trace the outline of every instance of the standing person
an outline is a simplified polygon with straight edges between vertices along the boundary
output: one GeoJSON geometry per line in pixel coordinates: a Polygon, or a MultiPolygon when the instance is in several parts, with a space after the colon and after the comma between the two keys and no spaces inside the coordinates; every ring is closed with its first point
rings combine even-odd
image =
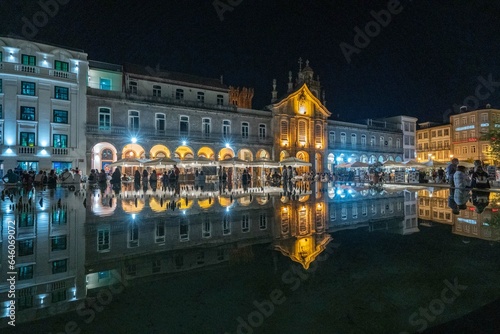
{"type": "Polygon", "coordinates": [[[225,191],[227,184],[227,173],[225,167],[223,167],[222,170],[222,192],[226,192],[225,191]]]}
{"type": "Polygon", "coordinates": [[[110,182],[112,186],[112,189],[116,191],[121,189],[121,173],[119,168],[116,168],[112,174],[110,182]]]}
{"type": "Polygon", "coordinates": [[[246,192],[248,191],[249,177],[248,171],[245,168],[242,175],[242,183],[243,191],[246,192]]]}
{"type": "Polygon", "coordinates": [[[180,169],[176,166],[178,165],[174,165],[175,183],[175,193],[178,195],[180,195],[180,169]]]}
{"type": "Polygon", "coordinates": [[[450,165],[447,166],[446,171],[448,181],[450,185],[450,187],[455,187],[454,179],[454,175],[457,169],[457,168],[459,161],[457,158],[453,158],[450,165]]]}
{"type": "Polygon", "coordinates": [[[53,168],[49,173],[47,183],[48,188],[51,189],[55,189],[57,185],[57,176],[53,168]]]}
{"type": "Polygon", "coordinates": [[[169,181],[167,171],[164,171],[163,175],[162,176],[162,191],[166,191],[167,190],[169,181]]]}
{"type": "Polygon", "coordinates": [[[149,181],[151,187],[153,191],[155,191],[157,187],[157,175],[156,170],[152,170],[149,181]]]}
{"type": "Polygon", "coordinates": [[[227,175],[227,182],[228,190],[231,191],[233,187],[233,170],[232,168],[228,168],[227,175]]]}
{"type": "Polygon", "coordinates": [[[470,181],[469,177],[466,173],[466,169],[465,166],[459,165],[461,166],[458,166],[454,174],[453,175],[454,183],[454,187],[457,188],[462,189],[469,188],[470,186],[470,181]]]}
{"type": "Polygon", "coordinates": [[[144,190],[147,190],[148,188],[148,184],[149,174],[146,169],[144,169],[142,175],[142,185],[144,190]]]}
{"type": "Polygon", "coordinates": [[[141,175],[139,171],[140,170],[136,170],[134,174],[134,188],[136,191],[140,189],[141,177],[141,175]]]}
{"type": "Polygon", "coordinates": [[[199,183],[200,191],[203,192],[204,190],[204,189],[206,182],[206,176],[203,171],[204,170],[200,171],[199,178],[199,183]]]}
{"type": "Polygon", "coordinates": [[[443,183],[444,181],[444,174],[445,174],[443,169],[444,168],[440,167],[437,172],[438,178],[437,182],[439,183],[443,183]]]}
{"type": "Polygon", "coordinates": [[[176,177],[174,169],[171,169],[169,172],[168,176],[169,182],[169,189],[170,191],[174,191],[176,188],[176,177]]]}
{"type": "Polygon", "coordinates": [[[288,189],[288,180],[287,171],[287,167],[285,164],[282,169],[282,184],[284,193],[286,196],[288,189]]]}
{"type": "Polygon", "coordinates": [[[105,191],[105,190],[107,186],[107,177],[106,173],[104,169],[101,169],[100,173],[98,175],[98,184],[101,191],[105,191]]]}
{"type": "Polygon", "coordinates": [[[288,189],[289,193],[291,193],[293,189],[294,183],[293,185],[294,172],[292,168],[292,166],[288,166],[287,172],[287,176],[288,180],[287,179],[288,185],[288,189]]]}
{"type": "Polygon", "coordinates": [[[69,172],[70,171],[66,168],[62,174],[61,174],[60,178],[64,186],[65,185],[72,184],[73,182],[73,175],[69,172]]]}
{"type": "Polygon", "coordinates": [[[73,179],[74,183],[74,186],[76,191],[80,191],[81,189],[81,176],[77,167],[74,171],[73,179]]]}
{"type": "Polygon", "coordinates": [[[194,189],[197,191],[199,187],[199,171],[197,170],[195,171],[194,182],[194,189]]]}
{"type": "Polygon", "coordinates": [[[482,189],[486,189],[490,188],[489,179],[489,175],[480,165],[475,167],[475,171],[472,173],[471,182],[471,187],[474,188],[482,189]]]}
{"type": "Polygon", "coordinates": [[[43,172],[41,169],[38,174],[37,173],[34,179],[34,186],[41,186],[43,182],[43,172]]]}
{"type": "Polygon", "coordinates": [[[91,170],[88,179],[89,187],[93,186],[97,183],[97,179],[96,170],[92,169],[91,170]]]}

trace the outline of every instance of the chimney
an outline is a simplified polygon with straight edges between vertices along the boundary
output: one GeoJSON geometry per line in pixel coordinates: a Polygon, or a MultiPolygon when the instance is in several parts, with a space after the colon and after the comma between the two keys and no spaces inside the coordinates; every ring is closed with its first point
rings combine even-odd
{"type": "Polygon", "coordinates": [[[464,106],[460,107],[460,113],[468,112],[467,111],[467,106],[464,106]]]}
{"type": "Polygon", "coordinates": [[[486,109],[491,109],[491,104],[486,104],[486,109]]]}

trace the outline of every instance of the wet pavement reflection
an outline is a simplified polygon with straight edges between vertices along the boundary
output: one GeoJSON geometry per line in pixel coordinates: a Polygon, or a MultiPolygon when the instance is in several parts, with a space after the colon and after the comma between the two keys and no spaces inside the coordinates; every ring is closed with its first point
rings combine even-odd
{"type": "Polygon", "coordinates": [[[183,191],[179,197],[167,191],[141,191],[124,187],[119,191],[92,189],[73,192],[66,189],[36,189],[12,193],[1,191],[1,267],[0,302],[1,326],[7,329],[12,318],[12,300],[15,305],[15,321],[17,328],[39,332],[111,332],[136,331],[180,333],[290,333],[313,332],[354,333],[413,333],[459,318],[500,297],[499,277],[500,201],[498,194],[433,188],[406,189],[398,186],[379,188],[313,183],[302,191],[284,197],[277,189],[258,189],[221,195],[217,192],[183,191]],[[9,237],[15,235],[15,269],[9,269],[9,237]],[[15,297],[9,295],[8,279],[15,271],[15,297]],[[9,226],[15,226],[15,232],[9,232],[9,226]]]}

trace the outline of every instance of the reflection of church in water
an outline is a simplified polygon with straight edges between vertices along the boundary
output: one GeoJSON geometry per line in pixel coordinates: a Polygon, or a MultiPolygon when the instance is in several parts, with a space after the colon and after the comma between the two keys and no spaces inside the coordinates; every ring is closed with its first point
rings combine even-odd
{"type": "MultiPolygon", "coordinates": [[[[75,309],[85,299],[96,294],[100,289],[127,282],[157,279],[170,275],[182,275],[190,272],[248,262],[257,260],[254,252],[258,246],[268,247],[307,268],[325,251],[332,239],[331,233],[348,228],[366,227],[366,232],[383,231],[405,235],[416,230],[413,224],[414,193],[400,191],[391,193],[381,190],[344,187],[331,188],[313,185],[311,190],[289,197],[259,193],[219,196],[215,193],[193,194],[172,200],[160,192],[147,194],[124,191],[118,195],[94,193],[76,195],[61,188],[51,194],[47,192],[36,193],[27,205],[25,196],[21,211],[12,205],[19,202],[19,197],[2,201],[2,254],[7,254],[7,221],[15,220],[18,225],[18,254],[16,268],[18,275],[16,302],[18,306],[16,315],[19,322],[28,321],[75,309]]],[[[6,283],[2,283],[0,293],[2,318],[8,316],[6,283]]],[[[7,268],[7,256],[2,256],[1,261],[2,268],[7,268]]],[[[5,270],[1,275],[2,282],[6,282],[5,270]]]]}

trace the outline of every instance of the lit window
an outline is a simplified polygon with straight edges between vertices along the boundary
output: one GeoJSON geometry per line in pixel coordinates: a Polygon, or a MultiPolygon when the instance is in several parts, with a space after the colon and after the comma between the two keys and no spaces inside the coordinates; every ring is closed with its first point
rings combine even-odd
{"type": "Polygon", "coordinates": [[[58,61],[60,60],[55,60],[54,63],[54,69],[60,71],[69,72],[69,64],[68,62],[58,61]]]}
{"type": "Polygon", "coordinates": [[[55,123],[68,124],[68,111],[62,110],[53,110],[53,122],[55,123]]]}
{"type": "Polygon", "coordinates": [[[99,83],[99,88],[102,90],[111,90],[111,79],[105,78],[100,78],[99,83]]]}
{"type": "Polygon", "coordinates": [[[23,65],[36,66],[36,57],[34,56],[27,55],[23,54],[21,58],[21,62],[23,65]]]}
{"type": "Polygon", "coordinates": [[[67,140],[68,136],[67,135],[55,134],[53,136],[53,147],[58,148],[67,148],[67,140]]]}
{"type": "Polygon", "coordinates": [[[29,132],[21,132],[20,135],[20,145],[24,147],[33,147],[35,144],[35,133],[29,132]]]}
{"type": "Polygon", "coordinates": [[[54,94],[55,99],[65,100],[69,100],[69,89],[65,87],[61,87],[55,86],[55,96],[54,94]]]}
{"type": "Polygon", "coordinates": [[[35,83],[22,81],[21,84],[21,94],[24,95],[35,96],[36,94],[36,85],[35,83]]]}

